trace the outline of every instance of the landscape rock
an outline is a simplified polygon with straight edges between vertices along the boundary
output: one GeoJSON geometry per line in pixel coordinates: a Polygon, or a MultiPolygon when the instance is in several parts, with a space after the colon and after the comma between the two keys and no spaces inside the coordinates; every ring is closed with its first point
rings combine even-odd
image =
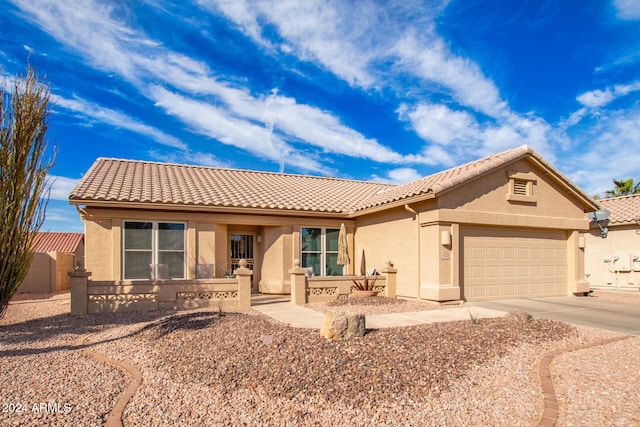
{"type": "Polygon", "coordinates": [[[326,314],[325,321],[320,332],[321,336],[329,340],[338,339],[344,339],[364,336],[366,329],[366,322],[364,314],[342,313],[335,313],[329,310],[326,314]]]}
{"type": "Polygon", "coordinates": [[[518,321],[522,321],[522,322],[531,320],[533,317],[532,315],[522,310],[518,309],[514,309],[507,313],[505,317],[510,320],[518,321]]]}

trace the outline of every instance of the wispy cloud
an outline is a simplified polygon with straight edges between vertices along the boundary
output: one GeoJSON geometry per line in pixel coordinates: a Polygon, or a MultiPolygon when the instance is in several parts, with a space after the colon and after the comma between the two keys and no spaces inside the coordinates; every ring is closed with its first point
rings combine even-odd
{"type": "Polygon", "coordinates": [[[190,164],[215,167],[230,167],[229,163],[218,158],[214,154],[207,152],[192,151],[190,150],[178,152],[168,152],[156,150],[150,150],[147,154],[156,161],[168,163],[178,163],[182,164],[186,163],[190,164]]]}
{"type": "Polygon", "coordinates": [[[468,158],[470,153],[474,155],[486,155],[518,145],[527,144],[534,146],[536,150],[553,159],[553,154],[549,142],[552,137],[551,128],[544,120],[533,117],[529,118],[514,114],[506,114],[497,121],[487,121],[480,123],[472,113],[461,110],[454,110],[444,105],[423,102],[413,106],[404,104],[397,110],[400,119],[408,122],[419,136],[430,143],[423,152],[424,157],[435,160],[440,164],[452,166],[462,158],[468,158]]]}
{"type": "Polygon", "coordinates": [[[103,107],[99,105],[80,98],[68,99],[56,95],[52,95],[52,100],[55,106],[68,110],[86,119],[88,125],[97,122],[115,127],[124,129],[147,137],[154,142],[176,148],[185,150],[187,146],[178,139],[140,121],[135,119],[124,113],[111,109],[103,107]]]}
{"type": "Polygon", "coordinates": [[[591,125],[581,130],[574,135],[575,144],[580,147],[572,156],[562,162],[559,166],[568,171],[574,181],[582,183],[590,194],[601,193],[611,188],[612,179],[632,178],[637,179],[640,153],[637,148],[637,142],[640,138],[640,108],[636,107],[626,110],[603,111],[596,121],[591,125]]]}
{"type": "MultiPolygon", "coordinates": [[[[319,148],[323,152],[392,163],[425,162],[420,156],[403,156],[341,123],[336,116],[310,105],[300,104],[293,98],[281,95],[252,95],[248,89],[230,85],[216,78],[206,64],[167,49],[138,29],[132,28],[117,19],[113,9],[104,5],[91,2],[73,3],[42,1],[30,6],[19,4],[41,25],[55,37],[80,52],[96,67],[118,73],[168,114],[188,124],[192,130],[244,150],[253,155],[281,162],[286,158],[287,163],[308,171],[326,171],[317,161],[309,159],[308,153],[284,142],[286,140],[319,148]],[[175,106],[166,101],[170,96],[176,101],[175,106]],[[210,101],[201,98],[208,95],[216,98],[210,101]],[[75,20],[83,21],[79,26],[75,20]],[[80,15],[78,10],[87,12],[80,15]]],[[[107,124],[117,126],[155,138],[161,143],[182,149],[186,146],[174,138],[116,112],[91,105],[80,100],[61,98],[58,102],[61,106],[107,124]]],[[[248,14],[249,3],[222,3],[252,37],[259,39],[257,21],[248,14]]],[[[282,13],[302,13],[294,3],[289,4],[281,3],[276,8],[283,8],[282,13]]],[[[317,5],[323,13],[335,13],[317,5]]],[[[343,61],[353,63],[353,58],[347,59],[346,54],[343,61]]]]}
{"type": "Polygon", "coordinates": [[[370,179],[373,181],[392,184],[402,184],[410,182],[418,179],[422,177],[418,171],[412,168],[396,168],[388,171],[386,177],[381,177],[377,175],[372,175],[370,179]]]}
{"type": "Polygon", "coordinates": [[[48,175],[48,181],[51,185],[49,195],[49,199],[51,200],[68,201],[70,193],[75,186],[79,180],[66,177],[53,175],[48,175]]]}
{"type": "Polygon", "coordinates": [[[280,138],[272,133],[270,129],[264,126],[259,126],[237,117],[230,116],[225,110],[210,104],[192,99],[156,86],[151,88],[152,96],[157,100],[156,104],[170,114],[179,118],[190,126],[193,131],[218,140],[224,144],[231,145],[246,151],[258,157],[288,164],[307,171],[326,173],[330,172],[310,156],[295,151],[280,138]]]}
{"type": "Polygon", "coordinates": [[[598,89],[581,94],[576,98],[584,107],[595,108],[602,107],[612,102],[616,99],[627,95],[635,91],[640,91],[640,80],[632,83],[623,85],[621,84],[602,90],[598,89]]]}
{"type": "Polygon", "coordinates": [[[618,15],[621,19],[632,20],[640,19],[640,3],[636,0],[614,0],[614,5],[617,11],[618,15]]]}
{"type": "MultiPolygon", "coordinates": [[[[453,53],[442,37],[436,33],[434,19],[448,2],[417,3],[413,2],[395,2],[384,9],[369,1],[358,2],[358,9],[345,2],[312,0],[303,2],[288,2],[244,1],[239,3],[224,1],[201,1],[208,10],[219,12],[236,23],[247,36],[264,45],[268,44],[261,35],[270,24],[276,28],[282,44],[289,46],[286,51],[328,70],[351,85],[369,90],[381,87],[394,88],[407,100],[399,108],[402,117],[427,142],[421,155],[413,158],[384,152],[384,156],[392,161],[450,165],[465,153],[467,158],[477,154],[484,154],[496,147],[500,149],[522,143],[536,143],[547,149],[549,144],[547,138],[548,125],[539,118],[519,115],[513,112],[502,98],[496,84],[486,76],[475,62],[453,53]],[[450,101],[447,105],[424,102],[425,92],[437,92],[450,101]],[[412,102],[412,94],[403,93],[400,82],[407,78],[414,82],[418,92],[412,102]],[[494,123],[479,125],[476,118],[477,113],[493,118],[494,123]],[[440,146],[458,144],[456,152],[448,153],[440,146]],[[450,105],[460,106],[456,112],[450,105]]],[[[373,151],[383,153],[379,148],[368,144],[373,151]]]]}

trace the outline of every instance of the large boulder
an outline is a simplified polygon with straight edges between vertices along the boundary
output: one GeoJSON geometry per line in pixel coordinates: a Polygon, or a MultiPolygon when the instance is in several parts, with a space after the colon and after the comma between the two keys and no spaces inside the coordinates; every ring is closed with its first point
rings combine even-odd
{"type": "Polygon", "coordinates": [[[336,339],[341,339],[364,336],[366,329],[366,320],[364,314],[340,313],[334,313],[330,310],[326,315],[324,323],[319,334],[327,339],[331,340],[336,339]]]}

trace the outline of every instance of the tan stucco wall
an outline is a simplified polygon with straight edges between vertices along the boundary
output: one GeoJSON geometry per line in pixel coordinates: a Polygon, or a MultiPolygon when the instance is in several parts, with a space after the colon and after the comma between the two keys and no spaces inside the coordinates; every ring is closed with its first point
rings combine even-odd
{"type": "Polygon", "coordinates": [[[112,224],[112,220],[104,218],[97,218],[95,219],[88,219],[84,221],[85,229],[85,269],[91,272],[95,280],[116,280],[113,274],[114,270],[112,224]]]}
{"type": "Polygon", "coordinates": [[[460,228],[468,225],[513,228],[562,230],[567,236],[567,255],[568,289],[574,289],[584,278],[584,260],[579,244],[581,232],[589,229],[583,212],[591,207],[533,160],[521,159],[430,199],[426,196],[393,206],[375,209],[346,218],[250,214],[193,211],[185,212],[137,209],[86,208],[86,268],[93,273],[93,280],[121,280],[121,228],[123,220],[177,221],[188,222],[187,263],[188,278],[195,277],[196,264],[216,264],[216,277],[221,277],[229,263],[228,239],[232,230],[252,230],[262,241],[256,243],[256,262],[253,287],[263,292],[290,293],[290,270],[295,259],[300,257],[300,228],[305,226],[339,228],[343,221],[347,227],[351,261],[346,274],[359,274],[362,250],[365,249],[366,268],[384,269],[389,259],[397,269],[397,292],[399,296],[444,300],[460,298],[461,274],[460,228]],[[510,178],[514,173],[533,180],[533,197],[527,202],[509,200],[510,178]],[[450,243],[442,244],[443,232],[452,239],[450,243]]]}
{"type": "Polygon", "coordinates": [[[30,268],[25,278],[18,289],[18,293],[44,293],[65,291],[70,289],[70,279],[67,273],[74,269],[74,254],[69,254],[51,251],[53,252],[38,252],[34,253],[30,268]]]}
{"type": "Polygon", "coordinates": [[[55,279],[56,275],[55,268],[55,252],[38,252],[33,254],[32,262],[26,277],[20,285],[17,292],[22,293],[47,293],[55,291],[55,279]]]}
{"type": "Polygon", "coordinates": [[[409,204],[409,210],[401,206],[394,209],[357,217],[356,254],[360,253],[361,248],[366,248],[367,265],[373,263],[382,266],[385,259],[390,258],[398,269],[398,284],[397,295],[402,296],[441,300],[456,299],[461,297],[462,272],[461,227],[484,225],[508,229],[549,230],[562,230],[566,236],[567,258],[567,290],[584,289],[584,255],[579,245],[581,232],[588,230],[588,221],[584,219],[584,210],[589,208],[581,200],[534,163],[528,160],[520,160],[457,187],[435,199],[409,204]],[[510,179],[513,174],[533,180],[533,202],[509,201],[510,179]],[[451,244],[443,244],[443,236],[451,239],[451,244]],[[419,212],[416,219],[408,210],[419,212]]]}
{"type": "Polygon", "coordinates": [[[397,296],[417,298],[418,292],[420,256],[418,244],[419,225],[417,216],[401,207],[357,218],[356,225],[354,255],[355,253],[355,274],[360,274],[360,268],[363,249],[367,271],[374,267],[380,272],[386,267],[386,263],[389,259],[398,270],[397,279],[397,296]]]}
{"type": "Polygon", "coordinates": [[[626,289],[636,289],[640,287],[640,261],[633,261],[635,256],[640,257],[640,225],[624,225],[620,226],[610,226],[608,234],[606,238],[601,237],[600,228],[593,228],[590,233],[586,234],[585,243],[585,272],[588,276],[588,280],[593,288],[626,289]],[[624,264],[630,264],[630,271],[621,271],[626,269],[624,264]],[[627,262],[630,255],[631,263],[627,262]]]}
{"type": "MultiPolygon", "coordinates": [[[[187,268],[187,279],[195,278],[196,264],[214,264],[216,277],[223,277],[229,273],[229,235],[233,233],[250,233],[255,235],[254,255],[256,262],[253,280],[253,289],[265,292],[280,293],[290,293],[290,270],[295,259],[300,257],[300,227],[318,227],[339,228],[341,223],[346,224],[351,248],[353,248],[353,237],[354,221],[349,219],[339,219],[306,217],[229,214],[197,212],[175,212],[167,211],[102,208],[86,208],[84,217],[85,225],[86,269],[92,273],[92,280],[122,280],[121,262],[122,254],[122,223],[127,220],[150,221],[166,221],[185,222],[187,226],[187,244],[186,248],[187,268]]],[[[348,272],[353,271],[353,253],[352,263],[348,268],[348,272]]]]}
{"type": "Polygon", "coordinates": [[[56,255],[56,261],[55,276],[56,274],[55,291],[57,292],[70,290],[70,277],[68,276],[68,272],[73,271],[74,267],[75,256],[72,254],[57,252],[56,255]]]}
{"type": "Polygon", "coordinates": [[[571,229],[586,230],[589,224],[584,218],[584,206],[564,188],[529,162],[523,160],[494,171],[477,180],[471,181],[438,197],[438,208],[421,214],[421,223],[452,223],[534,228],[571,229]],[[509,173],[520,173],[534,178],[533,194],[535,203],[509,201],[507,197],[509,190],[509,173]]]}
{"type": "Polygon", "coordinates": [[[261,292],[278,294],[290,292],[290,282],[288,270],[293,266],[292,252],[293,248],[293,226],[273,226],[271,227],[264,227],[263,248],[262,279],[259,286],[261,292]]]}

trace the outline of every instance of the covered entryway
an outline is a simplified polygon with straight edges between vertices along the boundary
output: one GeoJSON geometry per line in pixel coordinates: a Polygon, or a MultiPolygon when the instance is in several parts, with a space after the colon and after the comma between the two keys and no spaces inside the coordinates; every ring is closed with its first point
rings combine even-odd
{"type": "Polygon", "coordinates": [[[466,301],[529,297],[554,296],[566,295],[567,289],[566,269],[567,243],[565,231],[559,231],[497,228],[491,227],[461,227],[463,254],[463,294],[466,301]]]}

